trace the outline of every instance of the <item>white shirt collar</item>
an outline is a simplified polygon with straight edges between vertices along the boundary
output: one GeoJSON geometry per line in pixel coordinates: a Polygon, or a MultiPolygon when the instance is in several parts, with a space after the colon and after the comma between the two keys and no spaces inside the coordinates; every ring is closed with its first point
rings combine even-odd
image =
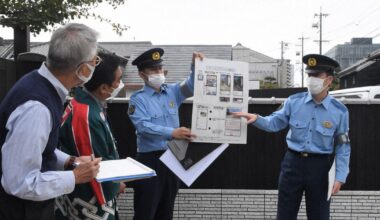
{"type": "Polygon", "coordinates": [[[41,75],[47,79],[54,87],[57,91],[63,103],[66,101],[66,96],[67,96],[69,91],[66,88],[50,71],[46,66],[45,62],[44,61],[38,71],[40,75],[41,75]]]}

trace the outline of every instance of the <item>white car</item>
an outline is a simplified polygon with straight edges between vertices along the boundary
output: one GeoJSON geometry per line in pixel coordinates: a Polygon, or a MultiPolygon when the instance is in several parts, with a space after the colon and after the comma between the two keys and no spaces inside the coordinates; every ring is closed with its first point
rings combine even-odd
{"type": "Polygon", "coordinates": [[[374,86],[360,87],[345,89],[338,90],[332,91],[329,94],[336,98],[340,100],[348,100],[346,99],[352,100],[356,99],[364,102],[368,102],[379,101],[380,99],[380,85],[378,86],[374,86]]]}

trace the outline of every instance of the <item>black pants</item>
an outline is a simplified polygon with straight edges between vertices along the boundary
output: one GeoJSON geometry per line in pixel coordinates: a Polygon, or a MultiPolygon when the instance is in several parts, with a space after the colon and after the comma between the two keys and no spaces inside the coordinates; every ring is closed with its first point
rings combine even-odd
{"type": "Polygon", "coordinates": [[[137,153],[137,160],[156,171],[157,176],[152,178],[137,181],[133,183],[134,191],[134,220],[169,220],[173,218],[173,211],[175,199],[179,188],[179,180],[159,159],[163,152],[164,151],[159,152],[141,153],[137,153]]]}
{"type": "Polygon", "coordinates": [[[301,155],[288,151],[283,158],[279,180],[279,186],[277,218],[279,220],[296,220],[302,198],[303,192],[305,192],[305,196],[306,208],[308,220],[328,220],[330,213],[330,201],[327,201],[328,183],[328,173],[331,163],[331,159],[329,155],[324,155],[313,157],[302,157],[301,155]]]}
{"type": "Polygon", "coordinates": [[[0,219],[3,220],[54,220],[54,199],[39,202],[20,199],[16,197],[9,195],[5,192],[0,185],[0,219]]]}

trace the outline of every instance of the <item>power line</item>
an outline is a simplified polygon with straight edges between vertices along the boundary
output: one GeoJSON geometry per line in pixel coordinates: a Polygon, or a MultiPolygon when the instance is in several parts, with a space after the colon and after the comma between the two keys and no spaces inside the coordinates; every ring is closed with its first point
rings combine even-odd
{"type": "Polygon", "coordinates": [[[364,35],[365,36],[367,36],[380,29],[380,26],[370,32],[364,35]]]}
{"type": "MultiPolygon", "coordinates": [[[[357,35],[359,28],[359,23],[361,23],[365,20],[367,20],[364,25],[367,27],[371,24],[377,21],[377,19],[373,19],[369,17],[373,17],[375,12],[378,12],[380,8],[380,4],[376,4],[372,4],[372,7],[366,10],[363,10],[361,14],[353,19],[349,22],[341,26],[334,28],[333,29],[329,31],[324,33],[324,36],[329,35],[331,37],[332,33],[339,32],[331,39],[330,37],[330,41],[342,41],[349,36],[356,34],[357,35]],[[350,26],[353,28],[346,28],[350,26]],[[354,30],[351,29],[354,28],[354,30]]],[[[371,32],[367,34],[361,36],[367,36],[376,31],[376,29],[371,32]]],[[[363,23],[361,26],[360,24],[360,29],[364,28],[363,23]]]]}
{"type": "Polygon", "coordinates": [[[332,33],[347,27],[354,24],[355,25],[356,25],[365,19],[368,19],[369,16],[379,9],[380,9],[380,6],[378,6],[371,11],[362,13],[362,14],[357,17],[349,22],[343,25],[333,29],[324,34],[328,35],[332,33]]]}
{"type": "Polygon", "coordinates": [[[359,23],[365,19],[369,18],[368,17],[379,9],[380,9],[380,6],[378,6],[378,7],[374,9],[368,13],[365,14],[365,16],[362,16],[364,17],[355,23],[359,23]]]}
{"type": "Polygon", "coordinates": [[[376,38],[380,36],[380,33],[376,34],[376,35],[372,37],[372,39],[376,38]]]}

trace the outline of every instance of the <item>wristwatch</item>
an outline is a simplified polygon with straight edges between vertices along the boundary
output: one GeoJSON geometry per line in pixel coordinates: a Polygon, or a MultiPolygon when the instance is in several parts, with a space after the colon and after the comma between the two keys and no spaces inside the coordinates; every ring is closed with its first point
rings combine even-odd
{"type": "Polygon", "coordinates": [[[80,165],[80,163],[79,162],[75,162],[76,158],[75,156],[70,156],[69,160],[66,167],[65,166],[65,170],[72,170],[76,168],[76,167],[80,165]]]}

